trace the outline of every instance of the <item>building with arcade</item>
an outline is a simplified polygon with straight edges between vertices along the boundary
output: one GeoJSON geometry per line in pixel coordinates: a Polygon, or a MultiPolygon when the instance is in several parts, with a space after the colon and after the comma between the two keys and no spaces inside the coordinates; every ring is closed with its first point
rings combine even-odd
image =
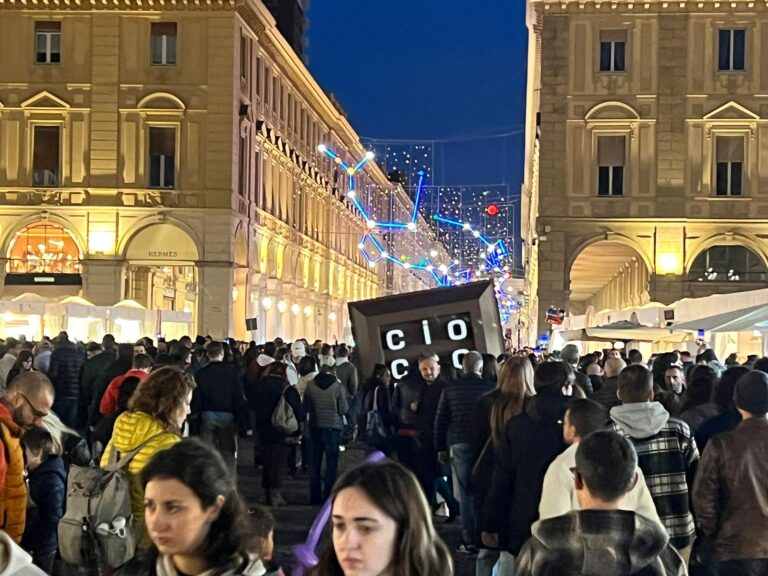
{"type": "MultiPolygon", "coordinates": [[[[346,195],[346,177],[317,146],[326,144],[353,162],[366,153],[342,111],[323,91],[279,32],[274,19],[260,0],[127,0],[104,2],[89,0],[36,1],[0,0],[0,298],[6,302],[34,292],[42,302],[77,296],[86,320],[90,303],[111,321],[103,325],[125,340],[148,330],[142,310],[146,307],[152,335],[178,331],[261,340],[275,337],[341,340],[349,335],[346,302],[429,287],[428,279],[391,262],[372,267],[357,247],[368,227],[346,195]],[[128,300],[125,324],[143,318],[121,332],[112,305],[128,300]],[[165,322],[185,325],[166,329],[165,322]]],[[[366,191],[366,202],[390,220],[413,206],[405,192],[391,184],[373,161],[357,174],[357,189],[366,191]]],[[[392,240],[400,251],[426,249],[435,243],[424,231],[392,240]]],[[[24,312],[18,304],[0,315],[2,327],[24,312]]],[[[34,322],[27,337],[37,337],[55,325],[34,322]]]]}
{"type": "Polygon", "coordinates": [[[584,316],[587,325],[619,319],[622,310],[672,306],[680,300],[766,288],[768,265],[768,64],[762,56],[768,44],[768,9],[765,4],[743,0],[682,2],[617,0],[527,0],[529,46],[526,174],[523,192],[523,234],[528,265],[527,310],[531,338],[548,332],[544,314],[549,307],[565,310],[568,317],[584,316]]]}

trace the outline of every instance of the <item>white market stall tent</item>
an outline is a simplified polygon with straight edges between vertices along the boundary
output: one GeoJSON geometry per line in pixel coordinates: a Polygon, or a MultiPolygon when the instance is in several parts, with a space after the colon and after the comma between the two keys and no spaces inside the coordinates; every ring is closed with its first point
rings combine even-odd
{"type": "MultiPolygon", "coordinates": [[[[107,307],[97,306],[91,302],[79,296],[68,296],[59,300],[58,304],[49,306],[49,311],[59,313],[62,318],[63,329],[67,331],[70,337],[83,341],[100,341],[107,332],[107,307]]],[[[52,330],[49,335],[53,335],[52,330]]]]}
{"type": "Polygon", "coordinates": [[[152,335],[154,331],[154,323],[149,311],[146,307],[133,300],[127,299],[119,302],[107,310],[107,315],[109,319],[108,326],[109,331],[113,334],[117,342],[134,342],[138,340],[143,336],[152,335]]]}
{"type": "Polygon", "coordinates": [[[156,328],[151,335],[162,335],[168,341],[181,338],[183,336],[191,334],[193,321],[192,312],[181,311],[155,310],[157,318],[156,323],[156,328]]]}
{"type": "Polygon", "coordinates": [[[0,316],[0,329],[4,334],[16,337],[23,336],[28,340],[38,340],[47,332],[59,329],[60,324],[56,317],[47,318],[47,306],[54,302],[49,298],[33,293],[26,292],[10,300],[0,301],[0,308],[2,312],[0,316]],[[50,322],[50,328],[46,323],[50,322]]]}

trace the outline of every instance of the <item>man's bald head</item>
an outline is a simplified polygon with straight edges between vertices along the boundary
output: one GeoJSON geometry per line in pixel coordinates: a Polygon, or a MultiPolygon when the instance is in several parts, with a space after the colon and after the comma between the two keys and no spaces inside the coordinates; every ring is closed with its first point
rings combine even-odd
{"type": "Polygon", "coordinates": [[[613,357],[609,357],[605,362],[604,371],[604,378],[610,378],[617,377],[626,366],[626,363],[620,358],[613,357]]]}
{"type": "Polygon", "coordinates": [[[37,371],[31,371],[22,373],[13,380],[8,386],[6,394],[19,393],[23,394],[29,397],[36,396],[43,394],[49,394],[52,398],[55,392],[54,388],[49,378],[41,372],[37,371]]]}
{"type": "Polygon", "coordinates": [[[9,411],[14,422],[23,430],[42,425],[44,419],[52,409],[55,392],[51,382],[42,372],[25,372],[14,379],[10,384],[5,395],[0,400],[9,411]]]}

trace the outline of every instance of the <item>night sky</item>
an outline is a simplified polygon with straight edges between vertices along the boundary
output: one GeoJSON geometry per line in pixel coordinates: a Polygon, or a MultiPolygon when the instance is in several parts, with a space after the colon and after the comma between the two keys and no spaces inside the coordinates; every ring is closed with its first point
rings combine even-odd
{"type": "MultiPolygon", "coordinates": [[[[437,140],[481,133],[499,134],[522,130],[524,124],[527,38],[524,0],[386,0],[372,1],[350,0],[311,0],[309,16],[309,67],[322,87],[335,95],[348,114],[352,125],[363,138],[437,140]]],[[[519,196],[524,152],[523,137],[520,133],[509,137],[439,144],[442,159],[436,162],[433,184],[452,185],[508,183],[512,194],[519,196]]]]}

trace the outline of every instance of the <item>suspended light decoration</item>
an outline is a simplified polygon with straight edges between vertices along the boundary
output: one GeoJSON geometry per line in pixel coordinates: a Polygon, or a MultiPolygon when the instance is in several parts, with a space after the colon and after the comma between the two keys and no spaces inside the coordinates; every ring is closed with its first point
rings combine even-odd
{"type": "MultiPolygon", "coordinates": [[[[484,248],[479,252],[482,259],[477,271],[470,267],[461,267],[458,258],[447,265],[435,261],[440,253],[432,247],[425,256],[414,258],[410,255],[391,255],[381,244],[374,234],[399,231],[416,232],[419,228],[419,216],[425,188],[425,171],[419,171],[412,210],[407,221],[378,221],[364,206],[357,189],[356,175],[374,156],[373,152],[366,152],[363,158],[355,165],[348,164],[326,145],[320,144],[317,149],[320,153],[326,155],[347,174],[348,184],[346,195],[351,201],[365,223],[367,230],[362,236],[357,246],[371,269],[384,260],[408,270],[425,273],[441,287],[467,283],[491,275],[494,281],[502,323],[507,323],[513,313],[521,307],[517,300],[502,289],[504,281],[511,277],[505,261],[509,256],[508,248],[502,239],[492,241],[469,222],[446,217],[435,213],[430,217],[435,223],[447,225],[476,239],[484,248]]],[[[499,215],[499,205],[491,204],[486,207],[486,213],[491,216],[499,215]]]]}

